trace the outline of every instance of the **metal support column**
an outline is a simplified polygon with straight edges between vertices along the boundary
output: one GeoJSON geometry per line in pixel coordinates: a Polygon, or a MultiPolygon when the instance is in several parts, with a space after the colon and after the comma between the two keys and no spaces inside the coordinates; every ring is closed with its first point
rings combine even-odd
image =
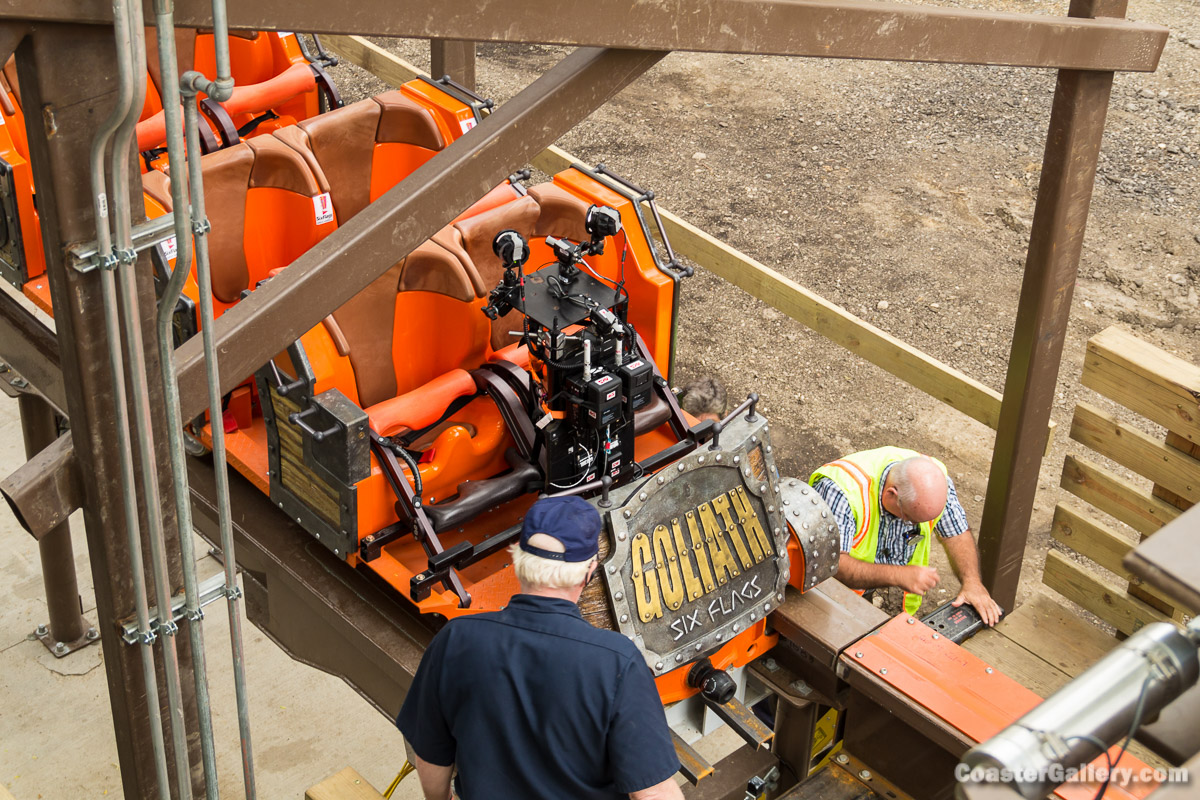
{"type": "MultiPolygon", "coordinates": [[[[1061,70],[1058,75],[1018,310],[980,534],[981,565],[984,583],[1003,608],[1014,608],[1054,395],[1114,73],[1061,70]]],[[[1073,17],[1124,17],[1126,0],[1072,0],[1069,13],[1073,17]]]]}
{"type": "MultiPolygon", "coordinates": [[[[27,117],[27,130],[56,323],[71,432],[85,500],[83,507],[109,693],[124,795],[130,798],[158,797],[151,716],[167,719],[159,698],[147,698],[139,648],[122,640],[120,624],[135,613],[120,468],[115,454],[121,446],[114,424],[113,377],[109,371],[99,272],[78,273],[68,265],[66,245],[95,238],[96,224],[86,166],[94,132],[110,111],[117,91],[115,54],[112,30],[105,27],[46,24],[24,40],[16,53],[25,107],[40,111],[27,117]]],[[[161,505],[167,541],[171,593],[182,591],[177,528],[173,502],[168,494],[155,498],[161,505]]],[[[144,318],[138,321],[146,338],[154,341],[154,291],[148,258],[136,263],[137,289],[144,318]]],[[[156,462],[161,470],[170,463],[165,448],[162,383],[150,381],[151,424],[156,433],[156,462]]],[[[195,728],[194,689],[190,670],[184,671],[181,693],[188,720],[189,763],[200,764],[199,741],[195,728]]],[[[157,371],[157,348],[146,348],[146,364],[126,364],[127,369],[157,371]]],[[[134,209],[141,209],[141,182],[133,171],[129,199],[134,209]]],[[[180,659],[189,663],[192,653],[186,636],[177,642],[180,659]]],[[[197,794],[203,794],[203,776],[197,768],[191,774],[197,794]]],[[[169,608],[169,598],[150,598],[152,604],[169,608]]],[[[170,485],[170,476],[163,474],[160,483],[170,485]]],[[[138,508],[144,508],[139,484],[138,508]]],[[[137,169],[132,156],[127,168],[137,169]]]]}
{"type": "Polygon", "coordinates": [[[476,89],[476,44],[472,41],[441,39],[431,39],[431,76],[436,79],[447,75],[455,81],[471,90],[476,89]]]}
{"type": "MultiPolygon", "coordinates": [[[[81,599],[79,593],[69,524],[65,520],[40,538],[38,544],[49,619],[48,625],[39,625],[35,634],[55,656],[61,657],[98,639],[98,631],[83,617],[81,599]]],[[[18,398],[27,459],[31,458],[58,439],[58,418],[49,404],[37,394],[22,393],[18,398]]]]}

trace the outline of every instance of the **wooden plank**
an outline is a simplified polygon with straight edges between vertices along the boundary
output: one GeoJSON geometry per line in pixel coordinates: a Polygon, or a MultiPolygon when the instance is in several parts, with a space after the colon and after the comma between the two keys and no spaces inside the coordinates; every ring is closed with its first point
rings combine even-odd
{"type": "Polygon", "coordinates": [[[1047,556],[1043,576],[1044,583],[1068,599],[1086,609],[1126,634],[1131,634],[1150,622],[1169,620],[1166,616],[1142,602],[1129,596],[1125,590],[1092,574],[1085,568],[1075,563],[1059,551],[1049,550],[1047,556]]]}
{"type": "Polygon", "coordinates": [[[676,252],[683,254],[702,267],[894,375],[994,429],[998,423],[1001,401],[1000,393],[918,350],[857,317],[840,307],[670,213],[660,209],[664,224],[676,252]]]}
{"type": "Polygon", "coordinates": [[[1169,616],[1176,616],[1171,599],[1150,584],[1144,584],[1142,580],[1125,568],[1123,561],[1126,555],[1133,550],[1137,543],[1106,526],[1088,519],[1067,505],[1059,504],[1055,510],[1051,531],[1054,538],[1076,552],[1130,582],[1130,594],[1169,616]]]}
{"type": "Polygon", "coordinates": [[[1092,623],[1080,617],[1064,604],[1044,594],[1037,594],[1004,619],[995,629],[1009,639],[1041,657],[1054,667],[1073,677],[1088,668],[1117,644],[1116,639],[1092,623]]]}
{"type": "MultiPolygon", "coordinates": [[[[1200,444],[1193,443],[1177,433],[1168,432],[1165,442],[1166,446],[1180,451],[1194,458],[1200,458],[1200,444]]],[[[1153,488],[1153,496],[1164,501],[1174,508],[1181,510],[1188,510],[1194,503],[1157,483],[1153,488]]]]}
{"type": "Polygon", "coordinates": [[[1076,406],[1070,437],[1088,446],[1100,454],[1115,461],[1192,502],[1200,501],[1200,460],[1175,449],[1124,423],[1119,422],[1115,417],[1087,403],[1081,403],[1076,406]]]}
{"type": "Polygon", "coordinates": [[[1139,339],[1126,331],[1113,326],[1092,337],[1088,342],[1081,382],[1086,386],[1136,412],[1193,443],[1200,443],[1200,367],[1139,339]]]}
{"type": "MultiPolygon", "coordinates": [[[[1001,401],[1000,393],[877,328],[711,236],[664,209],[658,209],[675,251],[881,368],[990,427],[997,428],[1001,401]]],[[[322,39],[332,51],[396,87],[419,74],[414,66],[359,36],[327,36],[322,39]]],[[[552,145],[530,161],[535,168],[553,175],[580,161],[571,154],[552,145]]],[[[1047,449],[1052,441],[1054,422],[1048,428],[1047,449]]]]}
{"type": "Polygon", "coordinates": [[[1126,574],[1121,561],[1135,546],[1134,542],[1108,527],[1092,521],[1067,505],[1059,504],[1055,509],[1051,531],[1053,538],[1106,569],[1120,575],[1126,574]]]}
{"type": "Polygon", "coordinates": [[[347,767],[338,773],[309,788],[305,793],[305,800],[383,800],[383,796],[364,778],[351,767],[347,767]]]}
{"type": "Polygon", "coordinates": [[[1047,661],[1041,656],[1005,636],[1003,631],[996,629],[987,629],[978,633],[962,644],[964,648],[1042,697],[1046,697],[1067,683],[1073,677],[1047,661]]]}
{"type": "Polygon", "coordinates": [[[409,81],[424,74],[413,65],[360,36],[326,35],[321,38],[322,43],[328,50],[367,71],[389,84],[397,88],[409,81]]]}
{"type": "Polygon", "coordinates": [[[1061,485],[1066,490],[1145,535],[1149,535],[1179,516],[1180,512],[1175,506],[1150,494],[1123,477],[1084,459],[1069,455],[1064,460],[1061,485]]]}

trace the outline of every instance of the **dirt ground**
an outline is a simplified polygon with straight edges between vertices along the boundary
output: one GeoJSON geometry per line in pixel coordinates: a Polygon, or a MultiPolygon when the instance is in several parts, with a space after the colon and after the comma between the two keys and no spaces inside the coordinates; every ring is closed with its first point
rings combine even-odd
{"type": "MultiPolygon", "coordinates": [[[[558,143],[585,162],[599,162],[656,192],[662,206],[893,335],[1002,392],[1055,81],[1054,71],[813,59],[673,53],[558,143]]],[[[1196,285],[1200,272],[1200,25],[1194,0],[1134,0],[1129,18],[1168,26],[1172,32],[1156,73],[1116,75],[1053,416],[1061,431],[1043,468],[1023,576],[1023,593],[1039,584],[1063,455],[1079,448],[1065,436],[1076,400],[1099,398],[1078,384],[1086,339],[1115,323],[1192,361],[1200,359],[1200,313],[1196,285]]],[[[982,513],[994,432],[864,361],[702,269],[683,285],[675,386],[706,373],[725,381],[734,400],[756,390],[773,425],[782,470],[800,476],[839,454],[885,444],[907,445],[945,459],[972,520],[982,513]]],[[[519,45],[478,46],[478,91],[503,103],[570,51],[565,48],[519,45]]],[[[333,72],[350,100],[388,88],[350,65],[333,72]]],[[[423,41],[375,40],[426,70],[429,46],[423,41]]],[[[1004,2],[1003,10],[1065,15],[1066,3],[1004,2]]],[[[942,599],[957,590],[945,568],[942,599]]]]}

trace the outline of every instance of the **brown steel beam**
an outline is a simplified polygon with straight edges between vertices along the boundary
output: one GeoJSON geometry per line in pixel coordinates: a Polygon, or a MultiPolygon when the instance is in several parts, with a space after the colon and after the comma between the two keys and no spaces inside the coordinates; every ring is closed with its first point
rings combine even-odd
{"type": "MultiPolygon", "coordinates": [[[[221,316],[215,323],[216,349],[222,354],[220,364],[221,392],[227,392],[340,306],[531,157],[548,146],[663,57],[663,52],[581,49],[574,52],[472,130],[296,260],[293,264],[221,316]]],[[[204,410],[207,380],[199,336],[180,347],[177,360],[182,416],[189,419],[204,410]]]]}
{"type": "MultiPolygon", "coordinates": [[[[42,24],[17,49],[17,62],[25,107],[40,110],[26,119],[33,176],[38,189],[40,217],[49,285],[54,306],[71,433],[85,497],[84,517],[109,694],[124,796],[142,798],[158,796],[149,720],[153,712],[165,716],[163,708],[149,705],[142,673],[139,649],[123,641],[119,624],[135,612],[120,470],[115,453],[127,443],[118,440],[115,429],[113,383],[109,373],[99,273],[81,274],[70,268],[66,254],[68,244],[95,239],[95,220],[86,170],[93,134],[112,109],[117,89],[113,32],[102,27],[42,24]]],[[[150,312],[141,320],[145,337],[153,342],[155,297],[148,257],[135,264],[141,308],[150,312]]],[[[167,465],[161,381],[151,380],[150,400],[158,443],[157,464],[167,465]]],[[[135,153],[131,152],[128,164],[131,173],[129,202],[134,210],[142,209],[141,184],[137,178],[135,153]]],[[[173,501],[165,492],[160,501],[169,540],[178,543],[173,501]]],[[[194,726],[195,717],[192,671],[183,671],[183,703],[194,726]]],[[[169,549],[172,593],[183,589],[177,547],[169,549]]],[[[128,366],[157,373],[157,348],[147,348],[147,363],[128,366]]],[[[190,661],[190,641],[180,636],[178,646],[181,660],[190,661]]],[[[192,763],[199,763],[199,740],[192,727],[192,763]]],[[[169,608],[169,601],[151,598],[150,603],[169,608]]],[[[193,776],[202,794],[202,774],[193,776]]]]}
{"type": "Polygon", "coordinates": [[[84,493],[70,433],[66,433],[44,448],[0,484],[0,490],[21,526],[39,540],[67,520],[71,513],[83,505],[84,493]]]}
{"type": "Polygon", "coordinates": [[[29,31],[29,25],[19,22],[0,23],[0,65],[4,64],[15,51],[20,42],[29,31]]]}
{"type": "Polygon", "coordinates": [[[66,393],[63,383],[58,344],[52,332],[4,290],[0,289],[0,361],[8,365],[45,397],[58,412],[66,413],[66,393]]]}
{"type": "Polygon", "coordinates": [[[432,39],[431,44],[431,62],[430,75],[437,79],[447,75],[460,84],[472,90],[476,88],[476,44],[471,41],[440,39],[432,39]]]}
{"type": "MultiPolygon", "coordinates": [[[[384,715],[394,720],[431,635],[430,622],[396,600],[395,590],[378,588],[366,574],[354,570],[311,537],[299,526],[282,517],[267,496],[236,475],[230,486],[231,503],[237,512],[233,530],[249,619],[295,659],[342,678],[384,715]]],[[[196,529],[215,546],[220,542],[211,460],[189,459],[188,468],[196,529]]]]}
{"type": "MultiPolygon", "coordinates": [[[[323,0],[263,0],[228,4],[230,27],[257,30],[287,29],[316,32],[500,42],[527,42],[656,50],[674,50],[1041,67],[1062,69],[1154,71],[1167,38],[1167,28],[1113,19],[1089,20],[856,0],[678,0],[631,4],[582,0],[559,0],[552,13],[526,0],[491,0],[483,8],[471,3],[409,2],[399,14],[394,0],[357,0],[353,3],[330,3],[323,0]]],[[[109,4],[93,0],[7,0],[0,8],[0,18],[112,23],[109,4]]],[[[176,0],[176,24],[186,27],[212,27],[210,0],[176,0]]]]}
{"type": "MultiPolygon", "coordinates": [[[[55,655],[62,656],[94,639],[97,633],[84,618],[78,587],[70,527],[65,519],[38,539],[41,568],[49,618],[47,635],[43,637],[41,628],[36,632],[55,655]],[[88,638],[89,628],[93,639],[88,638]]],[[[18,397],[26,455],[30,459],[58,439],[58,417],[48,403],[37,395],[26,393],[18,397]]]]}
{"type": "MultiPolygon", "coordinates": [[[[981,564],[985,585],[1003,608],[1014,609],[1053,401],[1114,73],[1064,70],[1058,74],[1016,321],[980,533],[981,564]]],[[[1122,16],[1126,0],[1073,0],[1069,12],[1075,16],[1122,16]]]]}

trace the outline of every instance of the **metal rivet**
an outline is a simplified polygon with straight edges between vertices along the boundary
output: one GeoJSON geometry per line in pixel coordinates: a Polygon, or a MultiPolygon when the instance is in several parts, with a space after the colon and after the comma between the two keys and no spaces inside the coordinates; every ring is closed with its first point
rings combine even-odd
{"type": "Polygon", "coordinates": [[[677,469],[679,472],[683,472],[686,468],[685,464],[681,462],[677,465],[677,469]]]}
{"type": "Polygon", "coordinates": [[[775,506],[773,505],[769,505],[768,508],[768,512],[772,514],[775,510],[775,506]]]}
{"type": "Polygon", "coordinates": [[[616,572],[616,566],[614,565],[609,565],[608,568],[608,572],[611,574],[616,572]]]}
{"type": "Polygon", "coordinates": [[[624,518],[626,519],[630,518],[632,513],[631,510],[626,509],[623,513],[624,518]]]}
{"type": "Polygon", "coordinates": [[[623,592],[619,591],[615,593],[614,598],[615,600],[619,601],[623,599],[623,592]]]}
{"type": "Polygon", "coordinates": [[[915,624],[915,618],[914,618],[910,616],[907,620],[907,624],[911,625],[915,624]]]}
{"type": "Polygon", "coordinates": [[[985,671],[988,674],[993,674],[994,670],[990,667],[987,667],[985,671]]]}
{"type": "Polygon", "coordinates": [[[855,652],[855,657],[859,659],[863,658],[863,653],[860,651],[855,652]]]}
{"type": "Polygon", "coordinates": [[[645,492],[641,492],[638,497],[639,497],[639,500],[644,501],[648,498],[648,494],[645,492]]]}
{"type": "Polygon", "coordinates": [[[768,445],[767,445],[765,449],[768,454],[772,453],[772,446],[768,445]]]}
{"type": "Polygon", "coordinates": [[[678,654],[675,656],[675,660],[677,663],[682,661],[683,660],[683,656],[682,654],[678,654]]]}
{"type": "Polygon", "coordinates": [[[655,669],[658,670],[662,670],[663,668],[663,663],[658,661],[655,665],[655,669]]]}
{"type": "Polygon", "coordinates": [[[879,668],[879,672],[882,676],[887,674],[887,668],[883,667],[879,668]]]}
{"type": "Polygon", "coordinates": [[[619,532],[617,537],[619,541],[623,541],[627,538],[627,534],[623,531],[619,532]]]}
{"type": "Polygon", "coordinates": [[[935,640],[940,638],[939,634],[935,632],[935,633],[932,634],[932,638],[935,639],[935,640]]]}
{"type": "Polygon", "coordinates": [[[758,437],[752,434],[751,438],[751,442],[753,443],[757,443],[758,441],[758,437]]]}
{"type": "Polygon", "coordinates": [[[697,463],[702,465],[705,461],[705,457],[702,455],[697,458],[697,463]]]}
{"type": "Polygon", "coordinates": [[[740,463],[740,456],[734,456],[733,463],[736,465],[740,463]]]}
{"type": "Polygon", "coordinates": [[[657,483],[662,486],[665,482],[665,477],[661,475],[660,474],[657,478],[657,483]]]}
{"type": "Polygon", "coordinates": [[[768,488],[766,484],[761,484],[759,488],[759,492],[762,493],[766,493],[767,489],[768,488]]]}
{"type": "Polygon", "coordinates": [[[765,612],[769,612],[771,608],[771,604],[770,603],[766,603],[765,605],[764,603],[764,610],[765,612]]]}
{"type": "Polygon", "coordinates": [[[719,463],[722,462],[723,458],[722,454],[718,453],[714,458],[715,461],[719,463]]]}
{"type": "Polygon", "coordinates": [[[872,777],[870,772],[864,769],[859,772],[858,775],[862,780],[867,781],[871,780],[872,777]]]}
{"type": "Polygon", "coordinates": [[[702,648],[702,644],[701,642],[697,642],[694,647],[695,651],[699,652],[702,648]]]}
{"type": "Polygon", "coordinates": [[[621,615],[620,620],[623,623],[627,623],[629,619],[628,614],[625,614],[621,615]]]}
{"type": "Polygon", "coordinates": [[[844,753],[839,753],[835,758],[836,761],[841,764],[845,764],[849,762],[849,757],[844,753]]]}

